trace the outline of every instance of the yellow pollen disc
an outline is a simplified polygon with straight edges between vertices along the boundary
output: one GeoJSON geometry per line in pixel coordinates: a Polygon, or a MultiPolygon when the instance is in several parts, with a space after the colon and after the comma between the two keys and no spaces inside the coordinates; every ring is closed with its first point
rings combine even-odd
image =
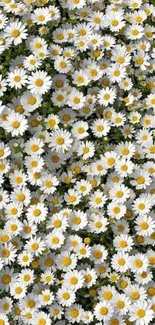
{"type": "Polygon", "coordinates": [[[20,287],[16,287],[15,292],[17,294],[23,293],[22,292],[22,288],[20,287]]]}
{"type": "Polygon", "coordinates": [[[143,230],[147,230],[149,227],[148,223],[147,222],[143,222],[140,224],[140,228],[143,230]]]}
{"type": "Polygon", "coordinates": [[[15,120],[12,124],[13,129],[14,128],[18,128],[20,126],[20,122],[16,121],[15,120]]]}
{"type": "Polygon", "coordinates": [[[141,309],[139,309],[139,311],[138,309],[136,313],[139,318],[143,318],[145,315],[145,310],[141,309]]]}
{"type": "Polygon", "coordinates": [[[124,301],[121,301],[121,300],[117,302],[117,308],[122,309],[123,309],[125,305],[124,301]]]}
{"type": "Polygon", "coordinates": [[[135,291],[136,292],[132,292],[130,296],[133,300],[138,300],[140,296],[140,294],[139,293],[135,291]]]}
{"type": "Polygon", "coordinates": [[[113,26],[117,26],[119,24],[118,20],[114,19],[114,21],[113,19],[111,23],[112,25],[113,26]]]}
{"type": "Polygon", "coordinates": [[[15,76],[14,79],[15,82],[20,82],[21,81],[21,77],[19,76],[15,76]]]}
{"type": "Polygon", "coordinates": [[[31,96],[30,98],[29,96],[28,103],[29,105],[33,105],[36,104],[37,100],[35,97],[31,96]]]}
{"type": "Polygon", "coordinates": [[[69,266],[71,263],[71,258],[69,257],[64,257],[62,260],[62,264],[65,266],[69,266]]]}
{"type": "Polygon", "coordinates": [[[139,259],[136,259],[134,263],[135,267],[139,268],[143,266],[143,262],[139,259]]]}
{"type": "Polygon", "coordinates": [[[144,184],[145,182],[145,178],[143,176],[139,176],[136,180],[138,184],[144,184]]]}
{"type": "Polygon", "coordinates": [[[123,248],[127,247],[127,242],[125,240],[121,240],[119,244],[120,247],[123,248]]]}
{"type": "Polygon", "coordinates": [[[70,282],[73,286],[74,285],[78,283],[78,279],[76,277],[72,277],[71,279],[70,277],[70,282]]]}
{"type": "Polygon", "coordinates": [[[104,299],[109,300],[111,300],[113,296],[112,292],[108,291],[105,291],[103,295],[104,299]]]}
{"type": "Polygon", "coordinates": [[[41,79],[37,79],[35,80],[35,84],[37,87],[41,87],[43,84],[43,80],[41,79]]]}
{"type": "Polygon", "coordinates": [[[94,254],[93,254],[96,259],[100,259],[102,256],[102,252],[99,250],[94,251],[94,254]]]}
{"type": "Polygon", "coordinates": [[[74,318],[77,318],[79,314],[79,311],[77,309],[73,309],[70,311],[70,315],[74,318]]]}
{"type": "Polygon", "coordinates": [[[62,137],[57,137],[56,139],[56,143],[59,145],[63,145],[64,143],[64,138],[62,137]]]}
{"type": "Polygon", "coordinates": [[[109,310],[105,307],[101,307],[100,310],[100,314],[103,315],[107,315],[108,311],[109,310]]]}
{"type": "Polygon", "coordinates": [[[13,29],[11,33],[12,37],[16,38],[20,35],[20,31],[18,29],[14,29],[14,31],[13,29]]]}
{"type": "Polygon", "coordinates": [[[122,258],[121,257],[118,261],[118,264],[121,266],[125,265],[125,260],[122,258]]]}

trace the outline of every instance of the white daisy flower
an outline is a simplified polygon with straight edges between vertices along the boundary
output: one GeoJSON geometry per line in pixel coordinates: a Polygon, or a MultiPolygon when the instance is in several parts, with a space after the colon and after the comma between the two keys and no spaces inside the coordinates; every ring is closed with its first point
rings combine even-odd
{"type": "Polygon", "coordinates": [[[48,76],[46,72],[41,70],[39,70],[35,72],[32,72],[31,76],[28,77],[28,89],[33,93],[31,94],[39,95],[46,94],[44,93],[48,92],[51,87],[52,81],[50,76],[48,76]]]}

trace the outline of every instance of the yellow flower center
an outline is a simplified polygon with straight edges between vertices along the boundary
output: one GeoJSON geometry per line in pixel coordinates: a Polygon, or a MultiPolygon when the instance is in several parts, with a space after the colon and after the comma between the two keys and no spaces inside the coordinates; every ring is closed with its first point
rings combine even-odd
{"type": "Polygon", "coordinates": [[[124,301],[119,300],[117,303],[117,308],[122,309],[126,306],[125,305],[124,301]]]}
{"type": "Polygon", "coordinates": [[[36,104],[37,100],[35,97],[31,96],[30,98],[29,96],[28,103],[29,105],[33,105],[36,104]]]}
{"type": "Polygon", "coordinates": [[[109,310],[105,307],[101,307],[100,310],[100,314],[103,315],[107,315],[108,311],[109,310]]]}
{"type": "Polygon", "coordinates": [[[70,311],[70,315],[74,318],[77,318],[79,314],[79,311],[77,309],[73,309],[70,311]]]}
{"type": "Polygon", "coordinates": [[[18,121],[14,121],[12,124],[13,129],[14,128],[18,128],[20,126],[20,122],[18,121]]]}
{"type": "Polygon", "coordinates": [[[133,300],[135,300],[139,299],[140,295],[137,291],[135,291],[130,294],[132,295],[130,295],[133,300]]]}
{"type": "Polygon", "coordinates": [[[41,87],[43,84],[43,80],[41,79],[36,79],[35,84],[37,87],[41,87]]]}
{"type": "Polygon", "coordinates": [[[140,268],[143,266],[143,262],[139,259],[136,259],[134,263],[135,267],[140,268]]]}
{"type": "Polygon", "coordinates": [[[113,26],[117,26],[119,23],[119,21],[115,19],[114,20],[113,19],[111,23],[112,25],[113,26]]]}
{"type": "Polygon", "coordinates": [[[68,300],[70,298],[70,294],[68,292],[64,292],[63,294],[63,298],[66,300],[68,300]]]}
{"type": "Polygon", "coordinates": [[[16,287],[15,289],[15,293],[18,294],[22,293],[22,288],[20,287],[16,287]]]}
{"type": "Polygon", "coordinates": [[[113,296],[112,292],[110,291],[105,291],[103,295],[104,299],[109,300],[111,300],[113,296]]]}
{"type": "Polygon", "coordinates": [[[143,309],[139,309],[139,311],[138,309],[136,313],[139,318],[143,318],[145,315],[145,310],[143,309]]]}
{"type": "Polygon", "coordinates": [[[13,29],[11,33],[12,37],[16,38],[20,35],[20,31],[18,29],[14,29],[14,31],[13,29]]]}
{"type": "Polygon", "coordinates": [[[70,257],[64,257],[62,260],[62,264],[65,266],[69,266],[70,265],[72,261],[70,257]]]}
{"type": "Polygon", "coordinates": [[[56,144],[61,145],[65,144],[64,143],[64,138],[62,137],[57,137],[56,140],[56,144]]]}

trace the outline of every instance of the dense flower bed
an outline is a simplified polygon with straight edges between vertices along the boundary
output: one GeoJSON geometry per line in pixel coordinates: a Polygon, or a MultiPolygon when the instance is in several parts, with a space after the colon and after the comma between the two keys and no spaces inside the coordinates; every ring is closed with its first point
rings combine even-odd
{"type": "Polygon", "coordinates": [[[1,0],[0,5],[0,196],[0,321],[0,325],[53,325],[85,324],[96,325],[141,325],[154,324],[155,300],[155,283],[153,279],[153,270],[155,266],[154,244],[155,240],[155,146],[154,139],[155,117],[155,25],[155,5],[147,0],[111,0],[107,1],[79,0],[1,0]]]}

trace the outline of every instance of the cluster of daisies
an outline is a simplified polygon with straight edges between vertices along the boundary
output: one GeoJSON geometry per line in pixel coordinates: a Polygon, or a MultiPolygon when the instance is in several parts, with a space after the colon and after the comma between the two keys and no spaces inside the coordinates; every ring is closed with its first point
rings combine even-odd
{"type": "Polygon", "coordinates": [[[155,324],[155,284],[153,277],[155,262],[155,132],[155,6],[146,0],[0,0],[0,212],[0,325],[85,325],[140,325],[155,324]]]}

